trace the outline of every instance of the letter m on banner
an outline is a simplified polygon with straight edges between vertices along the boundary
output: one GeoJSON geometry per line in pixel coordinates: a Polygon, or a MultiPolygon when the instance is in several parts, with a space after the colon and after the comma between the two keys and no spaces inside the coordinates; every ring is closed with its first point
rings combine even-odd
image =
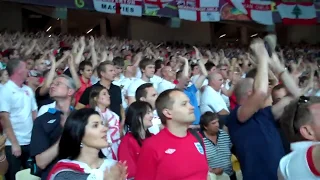
{"type": "Polygon", "coordinates": [[[141,17],[142,15],[142,0],[93,0],[93,3],[96,11],[105,13],[118,14],[130,16],[136,16],[141,17]]]}
{"type": "Polygon", "coordinates": [[[219,2],[219,0],[177,0],[177,3],[179,14],[180,19],[188,20],[193,21],[207,22],[211,22],[220,21],[219,2]]]}

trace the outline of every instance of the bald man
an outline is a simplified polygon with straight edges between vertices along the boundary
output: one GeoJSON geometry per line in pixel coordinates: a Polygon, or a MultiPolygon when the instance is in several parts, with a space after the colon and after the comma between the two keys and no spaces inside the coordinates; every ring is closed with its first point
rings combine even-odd
{"type": "Polygon", "coordinates": [[[213,73],[208,76],[208,86],[206,86],[202,94],[201,93],[200,104],[200,109],[202,114],[208,111],[218,113],[216,114],[223,115],[228,115],[229,111],[226,104],[221,95],[221,87],[223,83],[223,79],[221,74],[217,73],[213,73]]]}
{"type": "Polygon", "coordinates": [[[298,87],[280,62],[276,53],[274,52],[270,58],[263,41],[261,39],[257,39],[250,46],[258,61],[256,73],[254,77],[241,80],[236,87],[235,92],[236,98],[239,105],[231,112],[226,122],[233,145],[235,149],[236,155],[239,160],[243,176],[243,179],[250,180],[277,180],[277,171],[280,160],[285,154],[281,139],[275,121],[282,115],[284,107],[292,100],[292,97],[285,97],[279,101],[276,105],[265,107],[265,101],[269,96],[268,65],[280,79],[293,97],[299,96],[299,92],[298,87]]]}
{"type": "Polygon", "coordinates": [[[200,104],[202,114],[208,111],[214,112],[219,114],[220,115],[227,115],[229,114],[229,110],[222,96],[222,94],[226,95],[227,97],[231,96],[234,90],[235,85],[237,81],[237,80],[233,81],[229,84],[232,84],[228,90],[224,87],[222,86],[224,82],[223,76],[219,73],[215,72],[208,75],[208,85],[204,90],[201,96],[201,106],[200,104]]]}
{"type": "Polygon", "coordinates": [[[171,66],[164,66],[161,70],[161,75],[163,79],[159,84],[157,90],[158,94],[159,94],[164,91],[166,90],[175,88],[176,85],[172,82],[175,80],[176,75],[175,70],[174,72],[171,66]]]}

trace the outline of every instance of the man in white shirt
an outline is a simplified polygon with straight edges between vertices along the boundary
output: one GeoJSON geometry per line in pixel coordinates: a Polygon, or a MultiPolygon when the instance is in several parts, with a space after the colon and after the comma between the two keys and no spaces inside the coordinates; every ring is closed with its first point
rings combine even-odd
{"type": "Polygon", "coordinates": [[[309,180],[320,180],[320,97],[314,97],[316,96],[308,97],[302,96],[297,99],[293,101],[286,107],[282,117],[280,120],[281,127],[285,133],[287,137],[290,142],[295,142],[291,144],[292,152],[282,158],[279,164],[279,168],[278,175],[279,179],[298,180],[302,179],[309,180]]]}
{"type": "Polygon", "coordinates": [[[166,90],[175,88],[176,85],[172,82],[175,80],[176,76],[176,72],[174,72],[171,66],[166,66],[161,69],[161,73],[163,78],[161,82],[159,83],[157,91],[158,93],[159,94],[164,91],[166,90]]]}
{"type": "Polygon", "coordinates": [[[153,112],[154,115],[152,120],[153,126],[148,129],[150,133],[155,134],[159,133],[159,132],[163,127],[163,126],[155,108],[155,102],[158,96],[158,94],[157,92],[151,83],[146,83],[142,85],[137,89],[136,94],[135,96],[137,101],[144,101],[149,103],[152,107],[154,111],[153,112]]]}
{"type": "Polygon", "coordinates": [[[220,73],[213,73],[208,76],[208,85],[203,92],[201,96],[201,102],[200,106],[201,112],[202,114],[208,111],[214,112],[220,115],[228,115],[229,111],[227,106],[221,95],[221,87],[223,83],[223,79],[220,73]]]}
{"type": "Polygon", "coordinates": [[[5,150],[7,159],[10,166],[6,175],[6,179],[11,180],[15,179],[15,175],[21,168],[22,165],[24,168],[29,157],[29,146],[31,139],[31,133],[33,125],[33,121],[37,115],[37,106],[34,93],[31,88],[23,84],[27,78],[28,73],[28,69],[26,67],[26,63],[20,60],[11,60],[7,65],[7,70],[10,77],[10,80],[1,88],[0,93],[1,100],[0,107],[0,113],[1,123],[3,127],[4,132],[8,138],[5,144],[6,145],[5,150]]]}
{"type": "Polygon", "coordinates": [[[145,58],[140,61],[139,66],[140,69],[142,74],[142,77],[137,79],[134,81],[132,81],[132,82],[128,88],[127,92],[128,98],[128,105],[136,101],[135,96],[136,91],[139,86],[146,83],[152,83],[151,80],[151,79],[154,75],[155,71],[155,66],[153,60],[146,58],[145,58]]]}

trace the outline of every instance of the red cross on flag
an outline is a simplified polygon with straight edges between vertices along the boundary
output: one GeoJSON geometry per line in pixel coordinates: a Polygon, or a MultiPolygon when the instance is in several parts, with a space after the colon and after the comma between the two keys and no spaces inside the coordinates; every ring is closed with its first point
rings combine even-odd
{"type": "Polygon", "coordinates": [[[219,0],[178,0],[177,3],[178,10],[179,14],[179,18],[181,19],[193,21],[209,22],[213,22],[220,21],[219,2],[219,0]]]}
{"type": "Polygon", "coordinates": [[[301,25],[308,25],[317,24],[317,16],[315,7],[313,3],[311,2],[298,3],[292,2],[279,2],[281,3],[277,3],[277,8],[280,15],[282,19],[283,24],[294,25],[300,24],[301,25]]]}
{"type": "Polygon", "coordinates": [[[273,20],[272,9],[272,2],[270,1],[264,1],[246,0],[229,0],[229,3],[232,5],[244,14],[246,15],[254,21],[255,21],[258,23],[266,25],[272,25],[274,24],[273,20]]]}
{"type": "Polygon", "coordinates": [[[94,8],[95,6],[96,11],[106,13],[118,14],[132,16],[137,16],[141,17],[142,15],[142,0],[93,0],[94,8]]]}

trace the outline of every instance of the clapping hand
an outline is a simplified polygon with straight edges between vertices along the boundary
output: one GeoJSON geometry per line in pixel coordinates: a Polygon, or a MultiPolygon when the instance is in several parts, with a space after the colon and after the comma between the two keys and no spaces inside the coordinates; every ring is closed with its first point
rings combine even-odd
{"type": "Polygon", "coordinates": [[[119,162],[111,167],[109,171],[107,170],[105,171],[104,176],[104,180],[126,180],[127,176],[127,168],[126,161],[124,162],[119,162]]]}

